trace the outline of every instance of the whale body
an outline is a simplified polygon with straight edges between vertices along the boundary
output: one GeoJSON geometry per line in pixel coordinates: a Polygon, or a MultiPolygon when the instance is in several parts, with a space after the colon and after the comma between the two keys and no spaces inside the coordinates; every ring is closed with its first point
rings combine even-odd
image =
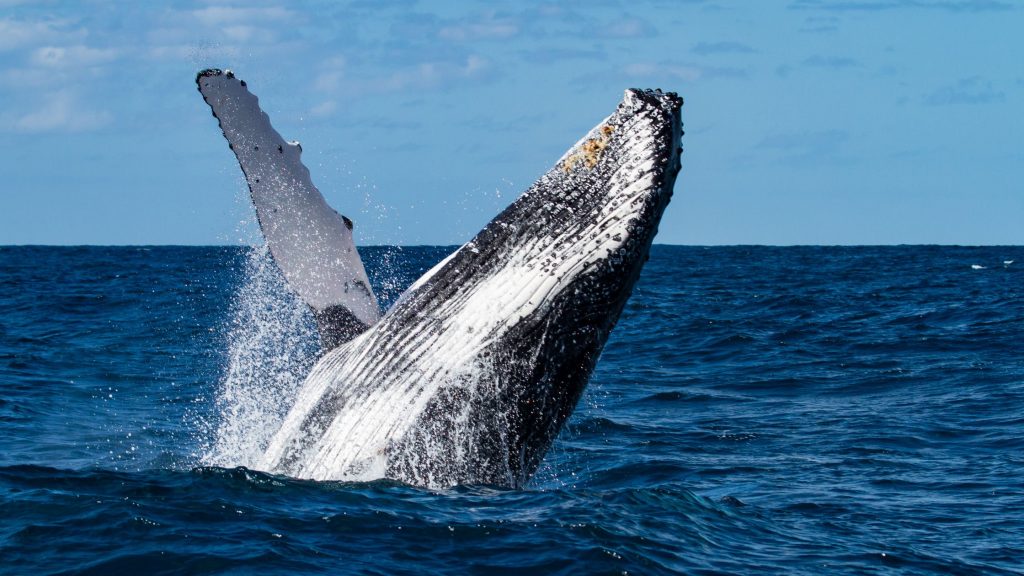
{"type": "MultiPolygon", "coordinates": [[[[301,227],[302,216],[321,210],[313,184],[296,184],[302,174],[280,156],[241,158],[244,129],[258,132],[270,142],[281,137],[265,122],[234,123],[241,131],[230,135],[227,117],[256,103],[243,84],[228,73],[204,71],[196,78],[246,173],[268,245],[293,289],[313,307],[327,351],[307,376],[291,409],[256,467],[272,472],[319,480],[363,480],[385,477],[430,488],[473,483],[520,487],[528,481],[580,398],[602,350],[640,274],[680,169],[682,99],[673,93],[629,89],[615,111],[576,143],[552,168],[468,242],[421,277],[379,319],[367,311],[377,300],[357,283],[366,279],[347,224],[340,248],[306,247],[337,272],[328,282],[350,282],[348,291],[316,286],[308,267],[300,269],[301,253],[278,250],[267,228],[283,208],[261,212],[253,174],[285,182],[285,192],[267,191],[276,204],[295,202],[312,206],[282,228],[301,227]],[[323,311],[333,309],[342,320],[334,326],[323,311]],[[330,295],[314,302],[304,294],[330,295]],[[346,257],[330,259],[339,248],[346,257]]],[[[336,224],[313,223],[321,238],[339,230],[336,224]]]]}

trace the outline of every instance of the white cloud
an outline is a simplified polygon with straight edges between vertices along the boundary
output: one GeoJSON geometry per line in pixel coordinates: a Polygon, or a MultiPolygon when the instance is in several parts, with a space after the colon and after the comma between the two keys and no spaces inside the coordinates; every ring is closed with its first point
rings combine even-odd
{"type": "Polygon", "coordinates": [[[398,90],[410,88],[420,88],[435,87],[448,80],[460,78],[468,78],[481,75],[487,68],[489,63],[480,56],[470,55],[463,64],[456,64],[445,62],[424,62],[413,67],[397,71],[377,84],[383,90],[398,90]]]}
{"type": "Polygon", "coordinates": [[[281,6],[250,7],[225,5],[223,0],[217,0],[216,4],[189,10],[167,10],[163,12],[158,25],[145,32],[144,55],[155,60],[190,60],[200,67],[212,61],[220,62],[232,60],[243,54],[264,54],[269,48],[278,51],[293,51],[303,46],[294,37],[302,37],[297,25],[304,20],[300,13],[281,6]]]}
{"type": "Polygon", "coordinates": [[[757,51],[748,45],[743,43],[732,41],[719,41],[717,42],[699,42],[692,47],[691,51],[696,54],[702,55],[725,54],[747,54],[756,53],[757,51]]]}
{"type": "Polygon", "coordinates": [[[849,160],[844,151],[845,145],[851,138],[851,134],[844,130],[833,129],[829,130],[776,133],[766,136],[756,145],[760,148],[777,151],[783,161],[795,164],[821,162],[844,162],[849,160]]]}
{"type": "Polygon", "coordinates": [[[597,35],[602,37],[611,38],[634,38],[647,37],[655,35],[656,31],[654,27],[645,21],[635,18],[622,18],[609,23],[597,30],[597,35]]]}
{"type": "Polygon", "coordinates": [[[457,41],[496,39],[506,39],[516,36],[520,30],[516,23],[508,19],[497,19],[492,16],[488,16],[474,21],[464,21],[444,26],[438,31],[438,36],[443,39],[457,41]]]}
{"type": "Polygon", "coordinates": [[[267,22],[280,23],[294,20],[294,13],[282,7],[270,7],[258,8],[223,6],[211,6],[206,8],[191,11],[192,16],[205,26],[216,27],[244,24],[256,22],[267,22]]]}
{"type": "Polygon", "coordinates": [[[32,68],[16,68],[0,69],[0,85],[11,87],[20,90],[30,89],[34,90],[43,87],[53,85],[55,79],[52,71],[36,67],[32,68]]]}
{"type": "Polygon", "coordinates": [[[1005,94],[995,89],[991,81],[986,80],[978,76],[973,76],[939,88],[924,97],[924,102],[929,105],[934,106],[965,104],[969,105],[980,104],[986,104],[994,102],[1001,102],[1005,100],[1005,94]]]}
{"type": "Polygon", "coordinates": [[[705,80],[715,78],[742,77],[746,75],[745,71],[737,68],[700,66],[691,64],[671,63],[634,63],[626,66],[623,71],[627,76],[639,78],[652,78],[656,77],[689,81],[705,80]]]}
{"type": "Polygon", "coordinates": [[[322,118],[332,116],[337,109],[337,102],[333,100],[327,100],[313,107],[310,111],[310,116],[317,118],[322,118]]]}
{"type": "Polygon", "coordinates": [[[666,76],[688,81],[694,81],[700,79],[702,75],[702,71],[699,67],[684,65],[668,65],[649,63],[635,63],[626,66],[624,72],[629,76],[637,77],[660,76],[666,76]]]}
{"type": "Polygon", "coordinates": [[[234,25],[224,27],[223,30],[225,36],[228,40],[240,42],[247,42],[257,35],[260,29],[256,27],[248,25],[234,25]]]}
{"type": "Polygon", "coordinates": [[[34,50],[30,58],[31,63],[38,66],[54,68],[61,67],[72,67],[76,68],[92,66],[109,62],[117,58],[118,54],[115,49],[101,49],[80,45],[72,46],[46,46],[34,50]]]}
{"type": "Polygon", "coordinates": [[[318,75],[314,83],[314,89],[318,92],[323,92],[332,93],[338,91],[342,86],[342,81],[345,76],[346,61],[344,57],[339,56],[330,59],[323,64],[322,70],[318,75]]]}
{"type": "Polygon", "coordinates": [[[827,10],[839,12],[848,11],[875,12],[902,9],[923,9],[944,10],[957,13],[978,13],[992,11],[1008,11],[1016,8],[1013,3],[996,0],[850,0],[839,2],[835,1],[811,0],[797,0],[788,7],[794,9],[810,9],[827,10]]]}
{"type": "Polygon", "coordinates": [[[38,109],[28,113],[7,118],[3,123],[9,129],[17,132],[30,133],[55,132],[76,132],[92,130],[103,126],[109,123],[113,117],[107,112],[84,109],[70,91],[63,91],[48,95],[38,109]]]}
{"type": "Polygon", "coordinates": [[[387,75],[361,79],[342,85],[340,81],[341,76],[337,77],[340,90],[344,92],[368,94],[395,91],[404,91],[420,89],[434,89],[445,88],[453,82],[484,79],[493,71],[489,61],[477,55],[470,55],[461,62],[439,61],[428,61],[398,69],[387,75]]]}
{"type": "Polygon", "coordinates": [[[155,45],[151,46],[146,49],[146,55],[157,60],[186,60],[192,57],[196,52],[196,46],[188,44],[168,44],[166,45],[155,45]]]}
{"type": "Polygon", "coordinates": [[[802,61],[802,65],[808,67],[839,69],[854,68],[860,66],[860,62],[852,58],[835,56],[825,56],[816,54],[807,58],[802,61]]]}
{"type": "Polygon", "coordinates": [[[86,36],[87,31],[82,29],[70,30],[60,30],[67,25],[62,21],[27,21],[4,18],[0,20],[0,51],[7,51],[54,42],[59,39],[67,41],[79,41],[86,36]]]}

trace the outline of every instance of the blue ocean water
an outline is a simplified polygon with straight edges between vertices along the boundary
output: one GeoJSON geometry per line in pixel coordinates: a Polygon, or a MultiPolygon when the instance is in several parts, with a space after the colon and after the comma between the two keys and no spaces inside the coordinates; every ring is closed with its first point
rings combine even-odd
{"type": "MultiPolygon", "coordinates": [[[[14,574],[364,573],[369,574],[622,574],[1024,574],[1024,247],[656,247],[575,414],[527,490],[468,485],[436,492],[387,481],[355,483],[301,481],[242,469],[279,415],[280,403],[317,354],[310,317],[287,293],[260,251],[229,247],[0,247],[0,572],[14,574]]],[[[388,302],[451,248],[365,248],[364,253],[376,290],[388,302]]]]}

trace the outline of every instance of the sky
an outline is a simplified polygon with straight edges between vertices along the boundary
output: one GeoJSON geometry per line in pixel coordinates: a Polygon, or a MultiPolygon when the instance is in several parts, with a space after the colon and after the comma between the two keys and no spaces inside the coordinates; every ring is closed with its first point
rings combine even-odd
{"type": "Polygon", "coordinates": [[[655,242],[671,244],[1024,244],[1024,2],[1016,0],[650,0],[566,2],[494,1],[490,2],[187,0],[172,2],[0,0],[0,244],[234,244],[259,239],[241,171],[193,82],[198,69],[229,68],[247,82],[284,138],[303,142],[303,158],[328,203],[354,221],[357,244],[462,244],[555,163],[565,150],[615,109],[626,87],[664,88],[685,97],[682,170],[655,242]]]}

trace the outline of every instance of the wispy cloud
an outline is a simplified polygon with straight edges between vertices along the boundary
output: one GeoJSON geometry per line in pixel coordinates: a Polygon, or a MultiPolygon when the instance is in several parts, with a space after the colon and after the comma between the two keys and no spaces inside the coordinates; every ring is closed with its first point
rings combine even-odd
{"type": "Polygon", "coordinates": [[[780,133],[773,134],[764,138],[757,144],[757,148],[776,151],[781,154],[782,161],[794,163],[800,163],[808,161],[840,161],[843,147],[850,137],[849,133],[843,130],[833,129],[833,130],[780,133]]]}
{"type": "Polygon", "coordinates": [[[335,100],[326,100],[315,105],[311,108],[309,113],[312,118],[324,118],[333,116],[338,108],[338,102],[335,100]]]}
{"type": "Polygon", "coordinates": [[[1005,94],[994,89],[992,83],[977,76],[962,79],[953,84],[941,87],[924,97],[924,103],[933,106],[967,104],[983,104],[1005,100],[1005,94]]]}
{"type": "Polygon", "coordinates": [[[541,124],[552,119],[542,114],[528,114],[509,118],[502,116],[480,116],[460,121],[458,124],[464,126],[489,133],[498,132],[515,132],[522,131],[524,126],[531,126],[541,124]]]}
{"type": "Polygon", "coordinates": [[[529,23],[521,13],[505,13],[499,14],[493,11],[471,14],[456,18],[444,18],[432,13],[412,11],[408,11],[395,18],[390,25],[392,42],[410,45],[425,45],[436,44],[440,41],[454,45],[493,41],[506,41],[521,35],[529,23]]]}
{"type": "Polygon", "coordinates": [[[743,43],[731,41],[721,41],[719,42],[699,42],[692,47],[691,52],[700,55],[727,54],[743,54],[756,53],[755,49],[743,43]]]}
{"type": "Polygon", "coordinates": [[[59,92],[69,86],[78,86],[104,76],[104,69],[122,56],[117,48],[86,45],[85,41],[92,35],[90,30],[71,19],[26,20],[0,19],[0,52],[7,51],[14,53],[0,68],[0,85],[9,90],[4,99],[7,111],[4,117],[5,128],[32,131],[46,127],[50,124],[87,128],[95,124],[96,117],[77,123],[69,119],[59,120],[65,112],[71,108],[69,93],[59,92]],[[16,119],[12,116],[22,103],[29,103],[46,106],[16,119]],[[49,94],[51,99],[40,98],[40,94],[49,94]]]}
{"type": "MultiPolygon", "coordinates": [[[[656,37],[658,28],[648,20],[629,13],[621,13],[613,17],[606,16],[607,10],[580,10],[560,4],[548,3],[536,5],[526,5],[520,9],[479,12],[455,18],[447,18],[428,11],[407,10],[390,21],[390,46],[420,46],[437,52],[443,48],[437,44],[452,46],[476,42],[500,41],[505,42],[526,38],[565,43],[580,39],[594,42],[656,37]]],[[[616,3],[603,8],[614,8],[616,3]]]]}
{"type": "Polygon", "coordinates": [[[81,42],[88,33],[85,29],[72,27],[67,21],[53,20],[44,20],[38,21],[3,18],[0,21],[0,51],[8,51],[54,43],[60,40],[67,42],[81,42]]]}
{"type": "Polygon", "coordinates": [[[808,16],[805,20],[799,31],[805,33],[830,33],[838,30],[840,19],[836,16],[830,15],[828,16],[808,16]]]}
{"type": "Polygon", "coordinates": [[[279,6],[263,7],[243,7],[216,5],[190,11],[192,15],[198,22],[206,26],[221,27],[258,22],[280,25],[295,20],[297,14],[287,9],[279,6]]]}
{"type": "Polygon", "coordinates": [[[321,64],[321,70],[317,75],[313,87],[319,93],[329,93],[338,91],[342,87],[342,82],[345,77],[348,61],[342,56],[337,56],[328,59],[321,64]]]}
{"type": "Polygon", "coordinates": [[[449,80],[458,79],[479,79],[485,77],[490,70],[490,62],[483,57],[475,55],[470,55],[462,62],[424,62],[405,68],[401,68],[388,75],[384,76],[372,81],[370,85],[381,91],[436,88],[446,85],[449,80]]]}
{"type": "Polygon", "coordinates": [[[400,10],[405,10],[413,8],[418,2],[418,0],[355,0],[351,2],[350,6],[357,9],[378,11],[387,9],[400,10]]]}
{"type": "Polygon", "coordinates": [[[27,4],[36,0],[0,0],[0,7],[12,7],[27,4]]]}
{"type": "Polygon", "coordinates": [[[625,17],[626,18],[616,19],[600,26],[595,29],[593,35],[598,37],[607,38],[633,38],[650,37],[657,34],[656,28],[648,22],[639,18],[625,17]]]}
{"type": "Polygon", "coordinates": [[[367,74],[365,68],[350,73],[347,61],[339,56],[326,62],[313,84],[317,93],[327,97],[311,109],[311,114],[320,117],[332,116],[337,109],[337,99],[364,97],[389,92],[412,92],[426,90],[443,90],[461,82],[485,82],[494,78],[495,71],[489,60],[477,55],[469,55],[460,59],[423,61],[393,68],[389,73],[367,74]]]}
{"type": "Polygon", "coordinates": [[[998,0],[853,0],[845,1],[823,0],[795,0],[788,8],[793,9],[809,9],[839,12],[866,11],[879,11],[905,9],[918,9],[939,10],[960,13],[970,13],[1013,10],[1019,8],[1011,3],[998,0]]]}
{"type": "Polygon", "coordinates": [[[803,59],[798,66],[787,64],[778,65],[775,69],[775,74],[780,77],[786,78],[801,68],[812,69],[840,70],[858,68],[862,66],[859,61],[849,57],[814,55],[803,59]]]}
{"type": "Polygon", "coordinates": [[[597,60],[602,61],[607,59],[607,53],[601,49],[547,48],[540,48],[538,49],[525,50],[518,52],[524,60],[531,63],[542,63],[549,64],[562,62],[568,60],[597,60]]]}
{"type": "Polygon", "coordinates": [[[118,57],[118,50],[109,48],[97,48],[81,45],[73,45],[71,46],[47,46],[36,49],[30,56],[30,62],[35,65],[48,68],[78,68],[98,65],[110,62],[118,57]]]}
{"type": "Polygon", "coordinates": [[[660,63],[641,62],[627,65],[623,70],[625,75],[633,78],[656,79],[661,78],[688,81],[693,81],[723,78],[741,78],[746,76],[747,72],[743,69],[731,67],[714,67],[683,63],[664,62],[660,63]]]}
{"type": "Polygon", "coordinates": [[[484,15],[463,19],[442,25],[437,32],[437,36],[443,40],[462,42],[478,40],[501,40],[511,38],[520,33],[520,24],[511,18],[495,16],[492,12],[484,15]]]}
{"type": "Polygon", "coordinates": [[[111,113],[88,109],[81,104],[71,91],[61,91],[45,97],[38,108],[26,113],[5,115],[2,124],[7,131],[26,133],[65,132],[78,132],[92,130],[108,124],[112,118],[111,113]]]}
{"type": "Polygon", "coordinates": [[[307,19],[300,13],[281,6],[263,6],[233,5],[220,0],[214,4],[199,8],[165,10],[154,27],[145,30],[142,55],[155,60],[208,60],[212,58],[220,60],[231,60],[242,54],[263,54],[272,49],[276,52],[293,51],[299,46],[307,19]]]}
{"type": "Polygon", "coordinates": [[[846,57],[830,56],[814,55],[803,60],[801,64],[806,67],[818,68],[841,69],[851,68],[860,66],[860,62],[852,58],[846,57]]]}

